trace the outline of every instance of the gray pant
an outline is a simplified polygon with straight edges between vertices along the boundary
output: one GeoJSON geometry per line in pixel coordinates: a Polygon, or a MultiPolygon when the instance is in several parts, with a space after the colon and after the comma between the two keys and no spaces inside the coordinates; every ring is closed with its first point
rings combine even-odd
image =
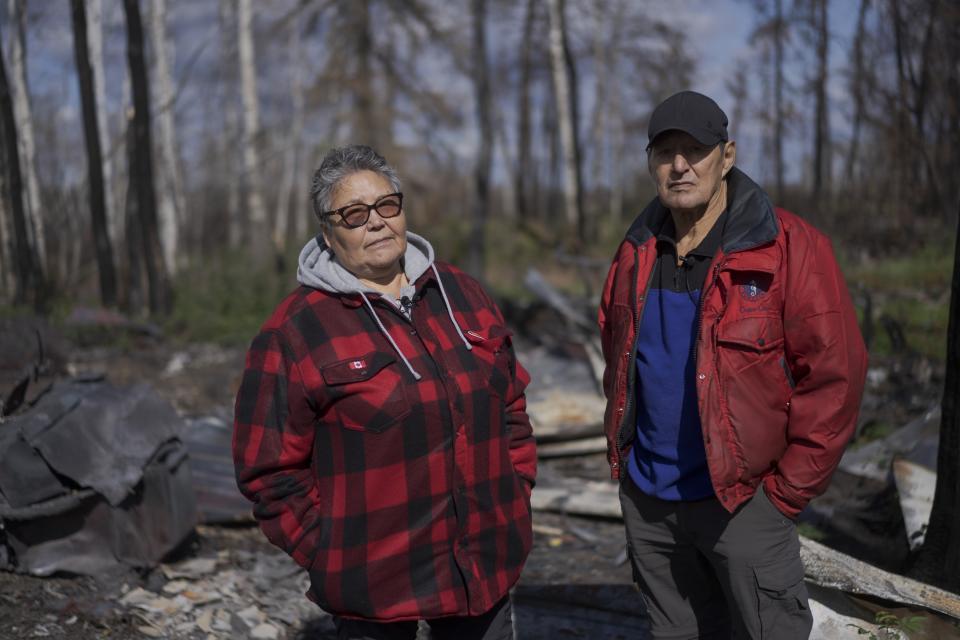
{"type": "Polygon", "coordinates": [[[761,489],[732,515],[714,498],[691,502],[664,501],[646,495],[627,477],[621,484],[620,496],[634,576],[651,618],[652,637],[657,640],[693,640],[698,639],[807,640],[812,624],[796,526],[772,504],[761,489]]]}
{"type": "MultiPolygon", "coordinates": [[[[514,636],[512,626],[512,606],[508,595],[495,605],[489,612],[476,616],[458,616],[427,620],[431,640],[511,640],[514,636]]],[[[386,623],[363,620],[346,619],[334,616],[338,640],[413,640],[418,637],[418,621],[410,621],[386,623]]]]}

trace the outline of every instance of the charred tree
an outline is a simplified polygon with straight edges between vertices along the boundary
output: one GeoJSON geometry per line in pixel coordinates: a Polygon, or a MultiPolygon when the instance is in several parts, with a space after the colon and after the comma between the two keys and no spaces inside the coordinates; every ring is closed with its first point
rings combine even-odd
{"type": "Polygon", "coordinates": [[[852,46],[852,62],[853,66],[849,85],[850,93],[854,103],[854,113],[851,128],[851,136],[844,173],[848,184],[853,182],[859,154],[860,136],[866,110],[865,95],[865,83],[864,40],[866,36],[866,18],[871,0],[860,0],[856,30],[852,46]]]}
{"type": "MultiPolygon", "coordinates": [[[[112,157],[108,121],[107,97],[104,70],[103,41],[103,27],[104,17],[102,0],[86,0],[88,9],[87,16],[87,32],[91,67],[93,71],[94,94],[97,111],[97,119],[102,157],[102,173],[105,196],[104,201],[109,236],[115,252],[122,243],[123,231],[123,223],[114,183],[114,161],[112,157]]],[[[120,264],[119,255],[115,256],[120,264]]]]}
{"type": "Polygon", "coordinates": [[[960,441],[960,223],[958,223],[955,244],[947,338],[946,366],[939,441],[935,495],[930,519],[923,544],[909,573],[913,577],[960,594],[960,545],[956,544],[960,537],[960,441]]]}
{"type": "Polygon", "coordinates": [[[472,221],[472,238],[468,258],[469,271],[476,277],[482,279],[484,274],[486,254],[485,232],[490,204],[490,178],[493,140],[493,122],[486,39],[486,0],[472,0],[473,42],[473,80],[476,103],[479,146],[474,173],[474,184],[475,188],[472,221]]]}
{"type": "Polygon", "coordinates": [[[243,153],[246,206],[248,217],[248,245],[251,249],[256,260],[264,262],[271,256],[272,235],[268,227],[266,209],[262,193],[260,176],[262,169],[258,146],[260,139],[259,99],[257,85],[256,61],[253,32],[253,7],[250,0],[240,0],[238,7],[238,46],[240,67],[241,95],[243,110],[243,153]]]}
{"type": "Polygon", "coordinates": [[[577,89],[575,80],[571,75],[572,68],[567,36],[564,0],[548,0],[549,25],[549,45],[553,83],[562,153],[563,193],[564,209],[568,224],[577,231],[576,243],[585,238],[585,222],[582,210],[581,164],[578,141],[576,104],[575,93],[577,89]]]}
{"type": "Polygon", "coordinates": [[[785,54],[790,31],[782,0],[753,0],[753,5],[758,17],[758,22],[750,38],[755,42],[761,42],[763,50],[763,104],[771,107],[763,106],[759,112],[765,124],[765,153],[769,153],[770,159],[767,164],[772,172],[772,193],[774,201],[783,203],[785,194],[784,139],[786,130],[787,94],[785,75],[785,54]]]}
{"type": "Polygon", "coordinates": [[[167,314],[172,308],[172,293],[168,274],[165,267],[159,233],[154,185],[150,123],[149,84],[144,56],[144,33],[138,0],[123,0],[127,26],[127,53],[134,107],[132,140],[133,148],[130,152],[131,164],[129,172],[130,189],[135,192],[137,217],[140,225],[141,245],[148,285],[149,311],[154,314],[167,314]]]}
{"type": "Polygon", "coordinates": [[[350,3],[348,19],[353,41],[353,52],[356,64],[354,106],[355,120],[352,134],[376,149],[380,149],[384,140],[382,125],[376,117],[375,89],[373,79],[374,38],[372,31],[369,0],[356,0],[350,3]]]}
{"type": "Polygon", "coordinates": [[[87,19],[83,0],[71,0],[75,58],[81,98],[86,149],[87,153],[89,202],[95,251],[98,267],[101,303],[107,307],[115,306],[117,301],[117,288],[113,249],[108,230],[104,190],[102,155],[94,89],[93,72],[90,64],[87,37],[87,19]]]}
{"type": "Polygon", "coordinates": [[[784,76],[785,20],[783,12],[782,0],[775,0],[775,11],[773,27],[774,72],[774,134],[773,138],[774,152],[774,165],[776,192],[776,200],[783,203],[785,175],[783,152],[784,124],[785,119],[784,98],[784,76]]]}
{"type": "Polygon", "coordinates": [[[531,112],[530,99],[534,41],[533,34],[537,4],[536,0],[527,0],[525,14],[520,59],[520,74],[518,90],[517,117],[517,169],[514,176],[516,216],[521,225],[526,222],[531,212],[531,180],[534,176],[531,143],[531,112]]]}
{"type": "Polygon", "coordinates": [[[815,33],[817,68],[817,75],[815,81],[815,134],[813,160],[813,200],[818,209],[825,194],[830,188],[831,162],[831,142],[829,120],[828,86],[829,80],[829,43],[828,0],[818,0],[811,9],[811,22],[815,33]]]}
{"type": "Polygon", "coordinates": [[[14,29],[11,40],[11,86],[13,90],[14,110],[18,128],[18,144],[21,152],[22,170],[26,191],[28,230],[31,234],[31,240],[39,257],[41,269],[46,278],[49,273],[49,266],[46,255],[45,227],[35,160],[34,126],[27,78],[25,17],[26,11],[25,0],[10,0],[9,6],[14,29]]]}
{"type": "MultiPolygon", "coordinates": [[[[239,71],[234,63],[237,57],[237,24],[236,8],[234,0],[220,0],[218,7],[220,62],[223,79],[220,86],[221,95],[220,99],[223,105],[223,129],[218,137],[219,169],[225,183],[223,187],[226,192],[225,201],[222,205],[224,222],[226,226],[226,245],[232,249],[237,249],[241,246],[244,234],[239,175],[241,168],[238,164],[239,148],[238,144],[241,139],[240,116],[236,91],[239,71]]],[[[207,251],[219,240],[225,239],[202,237],[200,244],[201,251],[207,251]]]]}
{"type": "Polygon", "coordinates": [[[302,70],[304,65],[300,63],[303,58],[301,39],[301,24],[295,20],[290,26],[289,54],[291,75],[290,80],[290,98],[292,110],[291,122],[284,163],[284,170],[279,189],[273,232],[274,245],[282,252],[292,231],[295,238],[302,238],[305,234],[305,209],[301,208],[301,193],[307,193],[305,189],[299,188],[299,183],[304,125],[304,96],[302,70]]]}
{"type": "Polygon", "coordinates": [[[168,44],[166,0],[151,0],[149,14],[151,50],[153,55],[157,113],[156,117],[159,127],[159,166],[158,176],[161,187],[158,194],[158,219],[166,268],[171,273],[177,272],[182,222],[187,219],[186,203],[175,134],[174,107],[176,98],[171,70],[171,48],[168,44]]]}
{"type": "MultiPolygon", "coordinates": [[[[138,206],[137,185],[131,180],[126,192],[126,199],[124,205],[124,225],[126,237],[126,254],[127,258],[126,281],[126,294],[123,305],[126,312],[137,311],[143,309],[145,300],[143,283],[144,257],[141,248],[143,244],[142,229],[138,206]]],[[[137,164],[133,121],[132,117],[127,120],[124,136],[126,140],[125,145],[127,165],[132,168],[137,164]]]]}
{"type": "Polygon", "coordinates": [[[28,222],[23,201],[23,189],[13,103],[3,52],[2,34],[0,34],[0,144],[2,148],[0,174],[3,184],[2,196],[10,203],[10,209],[14,230],[14,262],[16,270],[14,300],[15,304],[32,304],[36,308],[41,308],[45,302],[45,289],[43,276],[38,255],[30,240],[27,226],[28,222]]]}

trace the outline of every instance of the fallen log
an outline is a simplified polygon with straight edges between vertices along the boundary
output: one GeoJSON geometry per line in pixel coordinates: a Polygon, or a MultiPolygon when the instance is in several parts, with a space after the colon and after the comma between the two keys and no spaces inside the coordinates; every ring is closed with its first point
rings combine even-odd
{"type": "MultiPolygon", "coordinates": [[[[880,569],[801,536],[801,554],[807,579],[815,584],[855,594],[862,594],[932,610],[960,619],[960,596],[897,574],[880,569]]],[[[612,482],[565,479],[549,479],[536,486],[530,503],[535,510],[552,511],[589,517],[622,518],[618,485],[612,482]]]]}
{"type": "Polygon", "coordinates": [[[591,517],[622,518],[617,485],[611,482],[577,480],[563,479],[559,485],[551,486],[540,481],[533,492],[530,505],[536,510],[571,514],[591,517]]]}
{"type": "Polygon", "coordinates": [[[570,440],[599,435],[602,431],[602,423],[606,402],[605,398],[596,393],[575,391],[568,389],[557,389],[544,395],[537,400],[529,402],[527,408],[538,444],[550,442],[570,440]]]}
{"type": "Polygon", "coordinates": [[[595,436],[593,437],[558,442],[538,443],[537,450],[538,457],[546,459],[551,458],[576,456],[604,452],[608,449],[605,436],[595,436]]]}
{"type": "Polygon", "coordinates": [[[887,572],[848,556],[807,538],[801,537],[801,553],[807,578],[818,585],[841,590],[849,593],[873,596],[896,602],[928,608],[960,620],[960,596],[938,588],[900,575],[887,572]]]}

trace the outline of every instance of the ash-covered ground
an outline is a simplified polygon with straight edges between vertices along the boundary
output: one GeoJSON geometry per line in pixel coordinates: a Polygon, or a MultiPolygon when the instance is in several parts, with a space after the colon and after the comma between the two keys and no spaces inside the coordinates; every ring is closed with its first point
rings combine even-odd
{"type": "MultiPolygon", "coordinates": [[[[161,565],[143,570],[129,569],[95,577],[57,575],[43,578],[0,572],[0,639],[45,638],[95,639],[174,638],[237,638],[318,639],[335,637],[329,617],[304,598],[306,575],[281,552],[271,546],[252,523],[226,526],[200,525],[187,542],[161,565]]],[[[556,638],[646,638],[642,605],[632,585],[630,565],[626,560],[622,524],[617,520],[540,512],[534,514],[534,546],[514,595],[516,636],[521,640],[556,638]]],[[[94,347],[64,349],[65,369],[68,373],[103,372],[115,386],[147,381],[172,403],[188,425],[209,415],[226,424],[232,419],[233,398],[243,369],[244,351],[209,345],[174,346],[158,338],[142,337],[130,341],[128,348],[94,347]]],[[[938,372],[925,361],[873,362],[861,423],[865,430],[879,424],[902,425],[936,405],[941,382],[938,372]]],[[[561,390],[572,394],[597,391],[585,359],[574,350],[554,350],[516,338],[517,352],[533,381],[527,391],[529,403],[540,402],[561,390]]],[[[589,454],[540,460],[541,476],[601,480],[609,478],[604,453],[589,454]]],[[[876,520],[869,538],[858,541],[840,531],[826,534],[851,554],[871,543],[874,556],[881,560],[893,557],[884,546],[902,543],[902,522],[876,520]]]]}
{"type": "MultiPolygon", "coordinates": [[[[252,523],[226,526],[199,525],[194,535],[160,566],[143,570],[123,570],[96,577],[59,575],[39,577],[0,572],[0,638],[132,639],[137,638],[334,638],[330,618],[305,598],[306,576],[284,554],[270,545],[252,523]]],[[[618,521],[536,512],[534,546],[514,595],[517,638],[526,639],[563,637],[634,637],[643,626],[642,608],[632,586],[630,569],[625,557],[622,526],[618,521]]],[[[145,338],[129,349],[98,347],[72,350],[67,357],[67,370],[74,374],[90,372],[105,373],[114,385],[149,382],[188,420],[210,415],[228,419],[243,365],[244,351],[201,344],[175,348],[157,340],[145,338]]],[[[532,402],[560,386],[581,392],[595,387],[585,362],[518,342],[519,358],[533,378],[527,394],[532,402]]],[[[607,469],[603,453],[539,462],[544,473],[560,473],[593,480],[606,479],[607,469]]]]}

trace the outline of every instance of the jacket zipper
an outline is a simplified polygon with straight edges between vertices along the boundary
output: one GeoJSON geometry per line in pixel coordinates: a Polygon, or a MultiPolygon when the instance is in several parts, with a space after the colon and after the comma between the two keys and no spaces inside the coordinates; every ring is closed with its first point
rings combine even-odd
{"type": "MultiPolygon", "coordinates": [[[[702,337],[702,326],[703,322],[702,317],[703,310],[707,296],[716,285],[719,275],[720,270],[726,265],[726,256],[721,256],[714,265],[711,278],[709,284],[705,284],[704,288],[701,293],[697,318],[697,330],[693,350],[694,375],[698,377],[702,374],[698,371],[698,354],[702,337]]],[[[701,423],[702,429],[702,416],[699,415],[699,402],[700,392],[697,388],[698,404],[698,418],[701,423]]],[[[720,311],[720,318],[725,314],[726,306],[726,301],[720,311]]],[[[705,443],[710,444],[709,430],[705,435],[705,443]]],[[[713,348],[714,354],[716,356],[716,347],[713,348]]]]}
{"type": "MultiPolygon", "coordinates": [[[[697,322],[697,329],[693,351],[693,362],[695,371],[697,366],[699,346],[702,335],[702,313],[707,295],[716,285],[720,270],[726,266],[726,256],[721,256],[714,265],[712,271],[712,276],[709,283],[705,283],[704,289],[702,289],[698,305],[697,322]]],[[[723,317],[726,307],[726,303],[721,309],[720,317],[723,317]]]]}
{"type": "MultiPolygon", "coordinates": [[[[616,445],[616,459],[620,479],[622,479],[623,468],[621,453],[625,445],[624,438],[624,427],[633,409],[633,387],[635,383],[635,377],[636,343],[642,318],[645,311],[650,288],[656,267],[655,263],[647,279],[643,295],[643,306],[637,316],[634,327],[633,340],[629,346],[631,354],[628,361],[628,377],[626,385],[627,391],[623,415],[617,430],[616,445]]],[[[637,278],[639,274],[639,266],[636,262],[631,277],[633,300],[636,303],[637,295],[637,278]]]]}

